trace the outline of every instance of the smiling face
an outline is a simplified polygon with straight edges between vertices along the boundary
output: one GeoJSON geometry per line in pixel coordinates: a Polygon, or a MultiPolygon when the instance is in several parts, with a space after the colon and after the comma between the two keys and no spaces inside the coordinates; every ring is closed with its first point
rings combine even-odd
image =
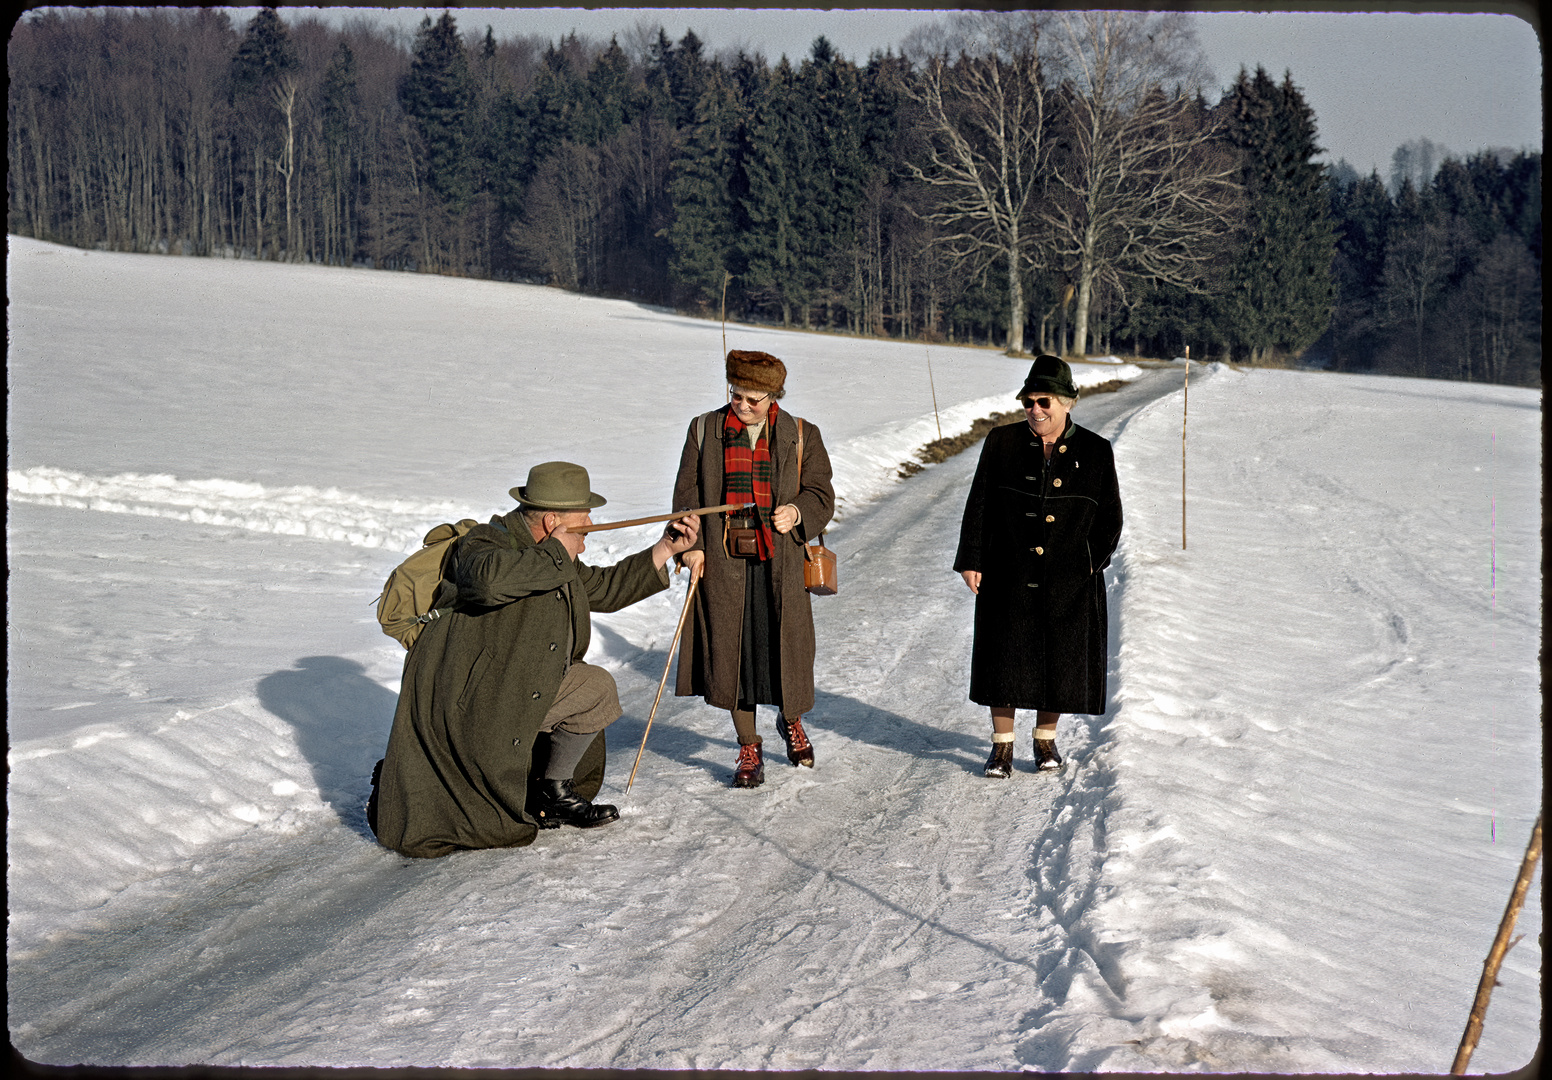
{"type": "Polygon", "coordinates": [[[730,399],[734,413],[743,424],[748,425],[763,422],[767,417],[774,399],[770,394],[752,391],[736,386],[729,387],[730,399]]]}
{"type": "Polygon", "coordinates": [[[1071,406],[1051,393],[1036,393],[1025,396],[1022,401],[1029,426],[1044,442],[1051,443],[1056,441],[1065,430],[1071,406]]]}

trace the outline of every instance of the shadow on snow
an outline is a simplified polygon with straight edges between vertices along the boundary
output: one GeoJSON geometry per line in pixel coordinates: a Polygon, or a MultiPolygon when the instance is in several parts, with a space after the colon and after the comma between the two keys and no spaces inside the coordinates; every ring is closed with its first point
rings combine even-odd
{"type": "Polygon", "coordinates": [[[274,672],[260,680],[257,689],[262,707],[294,726],[299,751],[310,765],[321,800],[331,807],[342,824],[375,843],[364,816],[372,766],[385,750],[398,696],[367,676],[363,664],[337,656],[311,656],[297,660],[293,669],[274,672]]]}

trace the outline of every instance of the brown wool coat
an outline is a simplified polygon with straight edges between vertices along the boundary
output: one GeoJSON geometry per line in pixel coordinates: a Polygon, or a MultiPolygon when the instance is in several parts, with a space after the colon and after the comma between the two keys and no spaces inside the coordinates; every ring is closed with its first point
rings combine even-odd
{"type": "MultiPolygon", "coordinates": [[[[833,517],[835,502],[830,463],[818,428],[804,420],[800,491],[797,458],[798,425],[792,415],[778,408],[771,452],[773,505],[794,504],[801,514],[801,523],[785,535],[777,534],[771,565],[773,604],[780,644],[781,690],[784,714],[796,717],[811,711],[815,697],[813,667],[816,648],[809,594],[804,587],[803,546],[821,533],[833,517]]],[[[675,690],[676,696],[703,696],[710,706],[732,710],[737,704],[745,590],[745,560],[727,556],[723,539],[725,514],[705,515],[696,547],[708,552],[693,614],[682,639],[675,690]]],[[[690,421],[671,505],[690,509],[723,504],[724,462],[723,428],[728,406],[706,415],[703,440],[697,441],[697,422],[690,421]]]]}
{"type": "MultiPolygon", "coordinates": [[[[378,785],[374,829],[381,843],[407,856],[436,857],[461,849],[519,846],[533,842],[538,826],[526,808],[528,779],[540,769],[547,739],[538,730],[554,701],[567,665],[567,643],[573,660],[583,659],[589,645],[591,611],[615,611],[668,587],[667,572],[652,565],[650,549],[625,558],[613,567],[597,568],[573,559],[554,537],[537,544],[517,510],[472,529],[454,548],[449,578],[458,587],[455,607],[428,625],[407,655],[399,701],[378,785]]],[[[578,793],[589,799],[597,793],[603,777],[604,741],[601,733],[575,771],[578,793]]]]}

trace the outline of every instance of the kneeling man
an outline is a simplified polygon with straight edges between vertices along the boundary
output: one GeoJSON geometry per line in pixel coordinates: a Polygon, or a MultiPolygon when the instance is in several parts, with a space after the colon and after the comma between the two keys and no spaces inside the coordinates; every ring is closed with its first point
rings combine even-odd
{"type": "Polygon", "coordinates": [[[606,501],[591,491],[588,472],[579,465],[553,461],[531,468],[526,485],[511,489],[519,507],[469,531],[454,547],[436,603],[442,615],[428,624],[408,654],[396,715],[367,817],[381,843],[407,856],[438,857],[457,850],[528,845],[540,828],[601,826],[619,818],[616,807],[591,803],[605,771],[603,729],[621,715],[616,685],[607,670],[582,662],[590,641],[590,611],[616,611],[668,587],[667,561],[695,543],[700,520],[692,515],[670,523],[656,544],[605,569],[580,562],[586,536],[568,530],[591,523],[590,511],[606,501]]]}

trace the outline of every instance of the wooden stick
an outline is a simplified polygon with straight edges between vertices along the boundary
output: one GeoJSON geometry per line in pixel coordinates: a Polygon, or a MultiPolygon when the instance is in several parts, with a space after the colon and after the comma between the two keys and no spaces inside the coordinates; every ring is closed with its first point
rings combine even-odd
{"type": "Polygon", "coordinates": [[[628,794],[643,753],[653,720],[665,688],[668,675],[673,663],[677,645],[687,618],[700,577],[692,572],[692,576],[684,605],[668,653],[668,658],[646,726],[644,730],[641,744],[628,780],[626,792],[628,794]]]}
{"type": "Polygon", "coordinates": [[[941,420],[939,414],[935,393],[935,383],[933,379],[930,357],[930,349],[924,341],[924,347],[927,353],[927,363],[929,375],[929,384],[932,391],[932,398],[934,406],[934,411],[939,440],[943,438],[941,427],[941,420]]]}
{"type": "Polygon", "coordinates": [[[1185,383],[1182,428],[1182,550],[1186,550],[1187,545],[1186,534],[1186,425],[1188,413],[1189,387],[1189,344],[1185,348],[1185,383]]]}
{"type": "Polygon", "coordinates": [[[742,510],[754,504],[725,504],[719,506],[689,510],[676,511],[669,513],[617,522],[596,524],[574,527],[568,527],[568,531],[575,534],[581,534],[618,529],[633,526],[673,520],[686,516],[698,516],[721,512],[732,512],[742,510]]]}
{"type": "Polygon", "coordinates": [[[1517,878],[1495,939],[1484,965],[1484,970],[1460,1045],[1450,1071],[1452,1075],[1464,1075],[1481,1033],[1489,1000],[1503,959],[1512,944],[1510,937],[1540,856],[1542,843],[1542,818],[1538,816],[1517,878]]]}

